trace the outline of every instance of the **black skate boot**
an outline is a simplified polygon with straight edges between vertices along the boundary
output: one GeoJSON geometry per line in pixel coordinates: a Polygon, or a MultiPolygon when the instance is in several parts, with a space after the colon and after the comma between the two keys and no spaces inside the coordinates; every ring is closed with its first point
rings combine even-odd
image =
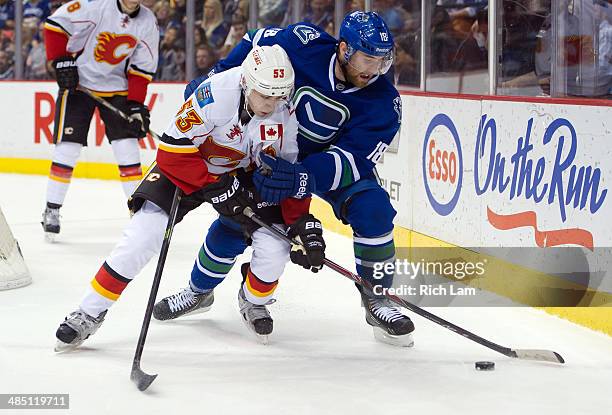
{"type": "Polygon", "coordinates": [[[88,338],[96,332],[103,322],[107,311],[102,312],[99,316],[95,318],[87,314],[80,309],[73,312],[65,318],[64,322],[60,324],[56,332],[57,344],[56,342],[55,352],[62,352],[72,350],[79,346],[88,338]]]}
{"type": "Polygon", "coordinates": [[[180,292],[167,297],[156,303],[153,309],[153,315],[155,319],[161,321],[175,319],[188,313],[192,314],[205,312],[210,309],[214,301],[214,297],[213,290],[203,293],[196,293],[189,286],[180,292]]]}
{"type": "Polygon", "coordinates": [[[268,336],[273,332],[273,321],[265,305],[273,304],[274,300],[271,300],[267,303],[263,305],[257,305],[250,302],[246,299],[241,285],[238,295],[239,309],[244,323],[256,336],[259,341],[263,344],[268,344],[268,336]]]}
{"type": "Polygon", "coordinates": [[[364,306],[366,322],[373,328],[374,337],[381,342],[396,346],[405,347],[412,347],[414,343],[412,333],[415,328],[413,323],[410,318],[401,313],[401,309],[393,305],[390,301],[385,298],[375,298],[366,296],[360,288],[362,300],[364,306]]]}
{"type": "Polygon", "coordinates": [[[42,219],[41,224],[45,233],[45,240],[48,242],[53,242],[60,231],[60,217],[59,208],[54,208],[46,207],[42,215],[42,219]]]}

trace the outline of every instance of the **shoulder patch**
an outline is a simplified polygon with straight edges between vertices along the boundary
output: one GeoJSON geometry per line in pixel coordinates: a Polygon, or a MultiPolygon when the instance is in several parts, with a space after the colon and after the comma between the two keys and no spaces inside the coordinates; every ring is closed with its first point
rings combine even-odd
{"type": "Polygon", "coordinates": [[[393,103],[394,105],[394,110],[396,113],[398,117],[398,123],[402,124],[401,123],[402,119],[402,105],[401,98],[402,97],[398,96],[394,99],[393,103]]]}
{"type": "Polygon", "coordinates": [[[293,27],[293,32],[300,40],[305,46],[308,42],[316,39],[320,37],[321,33],[313,27],[305,25],[299,24],[293,27]]]}
{"type": "Polygon", "coordinates": [[[207,105],[214,102],[214,99],[210,82],[206,82],[197,88],[195,95],[200,108],[202,108],[207,105]]]}

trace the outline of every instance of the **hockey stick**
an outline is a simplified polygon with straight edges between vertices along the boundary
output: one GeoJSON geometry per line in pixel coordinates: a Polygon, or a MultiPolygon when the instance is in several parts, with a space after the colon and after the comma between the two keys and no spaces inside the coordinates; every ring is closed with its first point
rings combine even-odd
{"type": "Polygon", "coordinates": [[[137,384],[137,386],[140,391],[146,390],[158,375],[150,375],[144,372],[140,367],[140,363],[149,326],[163,271],[173,231],[175,225],[182,193],[177,186],[174,194],[169,216],[159,257],[143,322],[133,361],[130,379],[137,384]]]}
{"type": "MultiPolygon", "coordinates": [[[[565,362],[562,356],[554,351],[534,349],[514,349],[499,345],[445,320],[415,305],[404,300],[397,296],[385,293],[385,297],[392,302],[409,310],[433,322],[470,340],[504,355],[513,358],[560,363],[565,362]]],[[[302,245],[295,240],[290,238],[281,230],[263,221],[250,207],[246,207],[242,213],[248,217],[256,223],[292,245],[302,245]]],[[[324,265],[355,282],[370,292],[373,291],[372,285],[367,281],[325,257],[324,265]]]]}
{"type": "MultiPolygon", "coordinates": [[[[121,118],[129,122],[131,120],[130,116],[129,116],[122,111],[117,108],[104,99],[96,95],[89,90],[80,86],[76,89],[84,93],[101,105],[103,106],[121,118]]],[[[155,139],[159,141],[159,135],[149,128],[148,133],[155,139]]]]}

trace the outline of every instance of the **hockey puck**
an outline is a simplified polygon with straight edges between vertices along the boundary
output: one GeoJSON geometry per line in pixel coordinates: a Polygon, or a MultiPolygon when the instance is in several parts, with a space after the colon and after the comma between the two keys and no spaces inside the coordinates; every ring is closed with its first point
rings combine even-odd
{"type": "Polygon", "coordinates": [[[483,371],[487,371],[494,370],[495,366],[495,362],[485,361],[478,361],[480,362],[475,362],[475,366],[476,370],[483,371]]]}

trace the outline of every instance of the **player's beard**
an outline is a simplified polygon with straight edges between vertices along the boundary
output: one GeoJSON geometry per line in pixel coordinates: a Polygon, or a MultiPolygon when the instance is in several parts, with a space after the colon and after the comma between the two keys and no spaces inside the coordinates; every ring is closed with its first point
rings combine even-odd
{"type": "Polygon", "coordinates": [[[345,71],[348,82],[359,88],[362,88],[368,85],[369,81],[373,78],[374,75],[370,75],[358,72],[348,64],[345,71]]]}

